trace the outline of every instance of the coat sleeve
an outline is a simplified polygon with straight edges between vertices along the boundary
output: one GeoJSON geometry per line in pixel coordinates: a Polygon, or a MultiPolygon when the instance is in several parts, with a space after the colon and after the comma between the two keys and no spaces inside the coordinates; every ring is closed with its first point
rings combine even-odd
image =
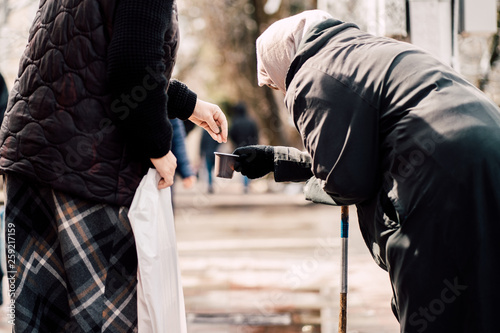
{"type": "Polygon", "coordinates": [[[301,134],[305,146],[312,158],[312,168],[315,176],[324,181],[324,189],[338,204],[356,204],[368,199],[374,194],[378,183],[377,179],[379,158],[378,110],[351,88],[334,78],[321,72],[308,69],[298,80],[294,79],[287,92],[286,101],[287,107],[291,110],[297,128],[301,134]]]}
{"type": "Polygon", "coordinates": [[[302,182],[310,179],[313,175],[311,169],[311,159],[308,153],[304,152],[292,147],[286,147],[278,146],[274,148],[274,177],[276,182],[302,182]]]}

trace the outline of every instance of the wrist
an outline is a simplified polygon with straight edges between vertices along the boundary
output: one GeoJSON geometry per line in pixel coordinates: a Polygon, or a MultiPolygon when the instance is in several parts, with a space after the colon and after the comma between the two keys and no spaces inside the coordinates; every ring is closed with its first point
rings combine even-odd
{"type": "Polygon", "coordinates": [[[194,111],[197,104],[197,94],[191,90],[183,83],[179,81],[175,80],[171,80],[169,87],[167,92],[169,97],[167,106],[169,118],[178,118],[182,120],[186,120],[191,117],[194,111]]]}

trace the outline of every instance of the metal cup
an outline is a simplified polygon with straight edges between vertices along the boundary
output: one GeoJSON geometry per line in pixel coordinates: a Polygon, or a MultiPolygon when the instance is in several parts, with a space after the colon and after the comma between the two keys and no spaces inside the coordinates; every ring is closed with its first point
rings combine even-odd
{"type": "Polygon", "coordinates": [[[215,152],[215,173],[216,177],[225,178],[231,179],[233,177],[234,169],[234,164],[238,157],[238,155],[230,154],[215,152]]]}

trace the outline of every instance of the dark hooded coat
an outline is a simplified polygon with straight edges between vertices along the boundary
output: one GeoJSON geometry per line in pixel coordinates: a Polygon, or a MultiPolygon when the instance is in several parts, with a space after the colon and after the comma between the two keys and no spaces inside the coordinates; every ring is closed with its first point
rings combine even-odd
{"type": "Polygon", "coordinates": [[[500,289],[496,286],[500,278],[500,109],[481,92],[451,69],[423,51],[409,44],[370,35],[359,30],[355,25],[334,20],[327,20],[314,27],[303,40],[288,72],[285,102],[311,156],[313,174],[325,183],[324,189],[338,204],[353,204],[357,206],[360,226],[364,239],[376,262],[389,272],[394,292],[395,311],[401,322],[401,332],[497,332],[496,316],[500,311],[500,289]]]}

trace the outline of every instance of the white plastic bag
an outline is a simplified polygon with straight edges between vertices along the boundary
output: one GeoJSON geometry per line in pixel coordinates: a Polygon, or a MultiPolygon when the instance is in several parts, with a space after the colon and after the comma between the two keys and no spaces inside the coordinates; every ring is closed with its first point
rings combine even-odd
{"type": "Polygon", "coordinates": [[[158,190],[157,185],[161,178],[155,169],[150,169],[148,173],[142,180],[136,192],[128,214],[135,238],[138,258],[138,284],[137,288],[138,308],[138,333],[187,333],[184,299],[179,270],[173,213],[172,209],[170,188],[158,190]]]}

